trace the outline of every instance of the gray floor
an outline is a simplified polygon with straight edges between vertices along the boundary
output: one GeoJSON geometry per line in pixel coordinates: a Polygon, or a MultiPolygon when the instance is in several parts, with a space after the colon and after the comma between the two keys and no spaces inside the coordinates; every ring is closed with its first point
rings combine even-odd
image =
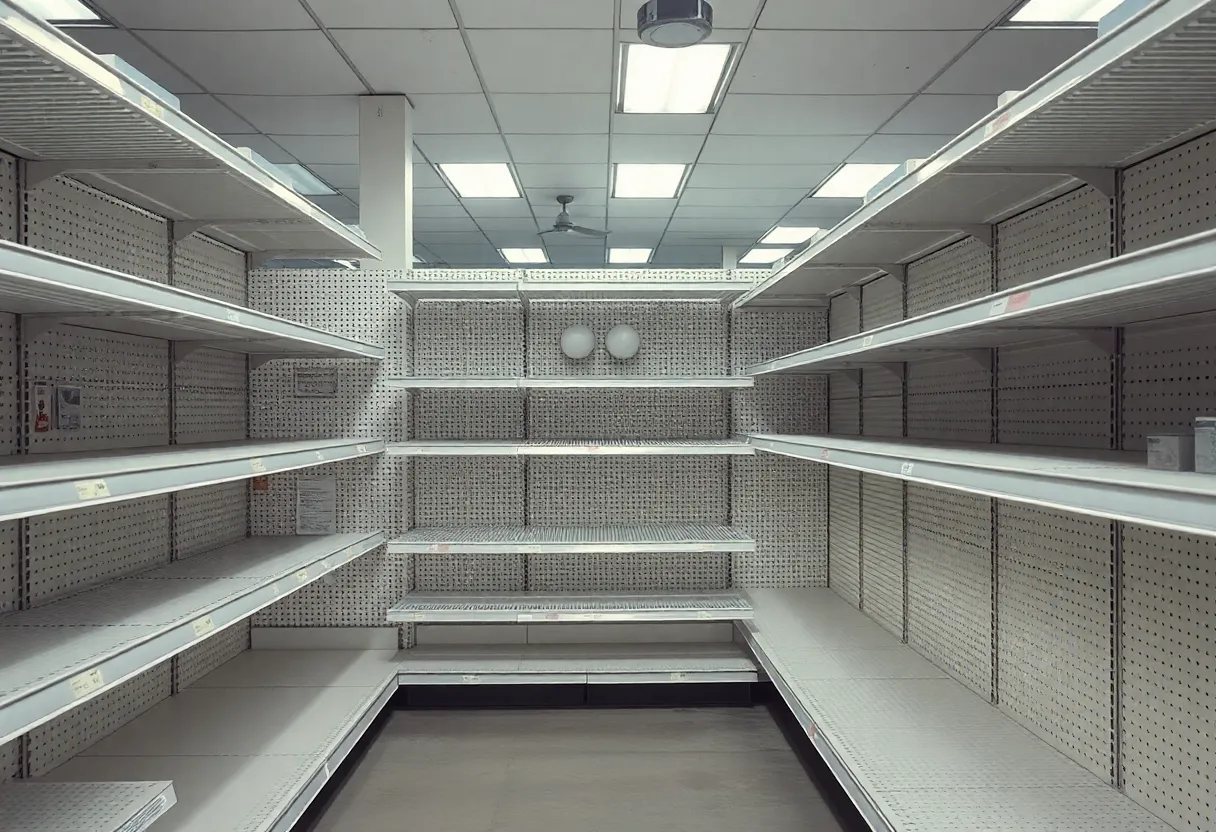
{"type": "Polygon", "coordinates": [[[765,709],[721,709],[396,712],[313,829],[317,832],[599,832],[751,832],[837,832],[841,829],[765,709]]]}

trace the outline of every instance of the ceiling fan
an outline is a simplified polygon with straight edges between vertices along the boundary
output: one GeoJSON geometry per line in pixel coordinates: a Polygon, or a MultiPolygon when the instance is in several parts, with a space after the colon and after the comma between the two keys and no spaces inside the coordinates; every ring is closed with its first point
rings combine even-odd
{"type": "Polygon", "coordinates": [[[539,233],[542,235],[556,233],[574,233],[592,237],[605,238],[611,233],[606,230],[599,230],[576,225],[572,221],[566,206],[573,202],[574,197],[570,195],[558,195],[557,200],[562,207],[552,228],[539,233]]]}

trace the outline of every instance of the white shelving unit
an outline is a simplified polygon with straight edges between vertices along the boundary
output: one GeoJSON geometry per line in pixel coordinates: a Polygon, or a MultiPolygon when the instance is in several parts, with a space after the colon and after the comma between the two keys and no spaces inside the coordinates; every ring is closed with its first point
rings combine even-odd
{"type": "Polygon", "coordinates": [[[297,441],[246,441],[129,449],[113,451],[11,456],[0,460],[0,520],[20,518],[255,477],[382,453],[386,449],[383,441],[334,439],[297,441]]]}
{"type": "Polygon", "coordinates": [[[389,543],[390,551],[406,554],[445,553],[454,554],[569,554],[751,552],[756,550],[756,540],[728,526],[694,523],[587,526],[463,526],[417,527],[389,543]]]}
{"type": "Polygon", "coordinates": [[[562,378],[474,378],[452,377],[412,377],[391,380],[388,386],[399,389],[443,390],[485,389],[554,390],[670,389],[740,389],[754,386],[754,379],[748,376],[712,377],[652,377],[586,376],[562,378]]]}
{"type": "Polygon", "coordinates": [[[43,832],[75,832],[88,829],[92,832],[144,832],[176,804],[173,784],[167,781],[88,783],[41,783],[14,781],[0,785],[0,815],[9,829],[43,832]]]}
{"type": "Polygon", "coordinates": [[[701,280],[681,282],[646,280],[550,280],[525,278],[521,280],[460,280],[426,279],[389,280],[387,289],[411,304],[426,300],[520,300],[526,302],[530,300],[614,300],[629,299],[652,300],[733,300],[752,290],[755,285],[753,281],[727,280],[701,280]]]}
{"type": "Polygon", "coordinates": [[[174,236],[179,239],[200,230],[236,248],[265,257],[379,257],[379,251],[357,232],[322,211],[248,157],[164,101],[139,82],[119,72],[54,27],[8,2],[0,2],[0,46],[7,56],[0,82],[19,86],[23,94],[6,96],[0,104],[0,143],[28,161],[26,187],[33,188],[56,174],[67,174],[101,190],[175,222],[174,236]]]}
{"type": "Polygon", "coordinates": [[[0,616],[0,664],[6,669],[0,686],[0,744],[14,738],[167,659],[384,544],[383,533],[303,537],[257,537],[124,578],[47,605],[0,616]]]}
{"type": "Polygon", "coordinates": [[[509,441],[487,440],[456,440],[389,443],[386,452],[391,456],[575,456],[584,455],[625,456],[687,456],[754,455],[755,449],[743,439],[733,440],[620,440],[598,439],[594,440],[531,440],[509,441]]]}
{"type": "Polygon", "coordinates": [[[735,302],[737,306],[830,294],[881,273],[903,275],[903,265],[960,237],[974,236],[992,246],[992,224],[1043,202],[1084,180],[1115,197],[1115,172],[1149,156],[1160,146],[1197,132],[1197,127],[1214,122],[1207,90],[1216,80],[1216,63],[1212,59],[1216,12],[1207,0],[1162,0],[1151,4],[1116,31],[1061,64],[1012,101],[972,127],[775,271],[772,275],[735,302]]]}
{"type": "Polygon", "coordinates": [[[601,594],[548,593],[454,594],[410,592],[387,612],[391,622],[461,623],[656,622],[686,622],[737,621],[752,617],[752,605],[741,593],[730,591],[716,592],[601,594]]]}

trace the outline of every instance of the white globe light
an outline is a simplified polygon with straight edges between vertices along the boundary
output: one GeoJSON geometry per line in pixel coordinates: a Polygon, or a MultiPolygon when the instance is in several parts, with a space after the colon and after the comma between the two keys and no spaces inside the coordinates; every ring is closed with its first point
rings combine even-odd
{"type": "Polygon", "coordinates": [[[633,358],[638,352],[640,348],[640,337],[637,331],[628,325],[617,325],[608,332],[605,341],[609,353],[618,360],[628,360],[633,358]]]}
{"type": "Polygon", "coordinates": [[[577,360],[585,359],[594,351],[596,344],[596,338],[594,332],[586,325],[579,324],[568,327],[560,334],[560,347],[563,353],[570,359],[577,360]]]}

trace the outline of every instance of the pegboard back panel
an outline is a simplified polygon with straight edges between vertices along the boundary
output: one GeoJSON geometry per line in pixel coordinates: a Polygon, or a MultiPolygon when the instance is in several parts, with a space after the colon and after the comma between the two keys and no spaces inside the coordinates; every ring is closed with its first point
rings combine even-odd
{"type": "Polygon", "coordinates": [[[860,607],[861,593],[861,555],[860,472],[829,466],[822,466],[828,468],[829,505],[829,587],[855,607],[860,607]]]}
{"type": "Polygon", "coordinates": [[[245,254],[201,234],[194,234],[174,244],[172,254],[172,282],[174,286],[203,295],[243,306],[248,304],[248,285],[245,254]]]}
{"type": "Polygon", "coordinates": [[[903,437],[903,400],[901,396],[877,396],[863,398],[861,402],[862,414],[861,413],[862,435],[869,437],[903,437]]]}
{"type": "Polygon", "coordinates": [[[217,350],[200,350],[179,361],[174,368],[174,436],[178,443],[242,440],[248,436],[249,375],[245,356],[217,350]]]}
{"type": "Polygon", "coordinates": [[[1113,361],[1106,349],[1076,335],[1033,346],[998,350],[998,383],[997,400],[999,441],[1007,443],[1092,448],[1112,448],[1115,442],[1112,413],[1114,390],[1113,361]]]}
{"type": "Polygon", "coordinates": [[[159,664],[91,700],[36,728],[27,735],[27,754],[28,776],[36,777],[43,775],[147,711],[172,694],[171,660],[159,664]]]}
{"type": "Polygon", "coordinates": [[[167,341],[65,326],[51,330],[26,344],[24,351],[25,375],[31,387],[29,413],[23,414],[28,423],[36,421],[37,402],[32,385],[44,384],[80,388],[80,427],[75,430],[60,430],[52,421],[48,432],[29,432],[29,453],[99,450],[169,444],[170,434],[170,397],[169,346],[167,341]]]}
{"type": "Polygon", "coordinates": [[[998,224],[996,231],[996,281],[998,290],[1004,290],[1105,260],[1113,256],[1113,217],[1111,200],[1099,191],[1088,185],[998,224]]]}
{"type": "Polygon", "coordinates": [[[755,538],[757,546],[755,553],[739,553],[734,556],[732,570],[734,585],[743,588],[820,587],[827,585],[828,549],[827,467],[773,454],[760,454],[731,461],[731,525],[755,538]]]}
{"type": "Polygon", "coordinates": [[[1216,318],[1216,314],[1202,314],[1125,327],[1123,346],[1123,448],[1130,450],[1145,450],[1147,436],[1162,433],[1191,433],[1196,416],[1216,414],[1216,318]]]}
{"type": "Polygon", "coordinates": [[[841,294],[830,298],[828,317],[828,326],[829,340],[834,341],[860,333],[862,324],[860,316],[861,312],[859,301],[851,295],[841,294]]]}
{"type": "Polygon", "coordinates": [[[1002,710],[1105,781],[1113,776],[1113,728],[1112,587],[1113,555],[1112,524],[1108,521],[1024,505],[999,502],[997,511],[998,627],[998,700],[1002,710]]]}
{"type": "Polygon", "coordinates": [[[29,246],[127,274],[165,283],[169,280],[170,247],[168,221],[64,176],[57,176],[25,192],[24,243],[29,246]]]}
{"type": "MultiPolygon", "coordinates": [[[[474,390],[423,390],[415,393],[414,426],[414,438],[422,440],[488,439],[523,439],[525,435],[525,399],[518,391],[474,390]]],[[[592,433],[584,433],[581,437],[603,435],[592,433]]]]}
{"type": "MultiPolygon", "coordinates": [[[[638,271],[630,269],[566,269],[543,268],[526,270],[526,279],[530,281],[574,282],[591,281],[630,281],[638,279],[638,271]]],[[[644,272],[646,280],[664,282],[685,282],[738,280],[748,282],[754,281],[754,271],[745,269],[737,270],[669,268],[646,268],[644,272]]],[[[507,274],[516,279],[520,276],[520,272],[507,270],[507,274]]]]}
{"type": "Polygon", "coordinates": [[[888,275],[862,285],[861,322],[863,330],[869,330],[904,320],[904,287],[897,278],[888,275]]]}
{"type": "Polygon", "coordinates": [[[17,342],[17,320],[15,315],[0,311],[0,457],[18,452],[19,401],[18,382],[19,354],[17,342]]]}
{"type": "Polygon", "coordinates": [[[13,242],[19,241],[19,220],[20,192],[18,180],[18,162],[16,158],[0,151],[0,239],[13,242]]]}
{"type": "Polygon", "coordinates": [[[990,442],[992,431],[992,386],[991,370],[967,357],[950,357],[931,361],[918,361],[907,364],[907,435],[919,439],[982,442],[990,442]]]}
{"type": "Polygon", "coordinates": [[[31,518],[27,522],[26,589],[28,606],[38,606],[141,571],[168,563],[171,557],[171,529],[168,494],[31,518]]]}
{"type": "Polygon", "coordinates": [[[413,589],[423,592],[495,592],[524,591],[526,587],[526,555],[464,555],[416,554],[413,560],[414,577],[413,589]]]}
{"type": "Polygon", "coordinates": [[[175,686],[177,691],[185,689],[206,675],[250,648],[250,619],[245,619],[237,623],[187,649],[175,657],[175,686]]]}
{"type": "Polygon", "coordinates": [[[249,481],[237,481],[171,493],[173,516],[173,543],[174,559],[184,559],[241,541],[245,538],[249,523],[249,481]]]}
{"type": "Polygon", "coordinates": [[[457,457],[423,458],[413,460],[415,489],[414,522],[415,526],[523,524],[525,519],[525,462],[522,458],[502,457],[457,457]]]}
{"type": "Polygon", "coordinates": [[[828,339],[828,318],[826,309],[779,308],[775,309],[746,307],[732,312],[731,320],[731,372],[741,373],[751,366],[825,343],[828,339]]]}
{"type": "Polygon", "coordinates": [[[524,342],[524,309],[518,301],[470,301],[466,302],[422,301],[417,304],[414,314],[414,373],[423,376],[496,376],[517,377],[525,374],[524,342]]]}
{"type": "Polygon", "coordinates": [[[555,458],[533,457],[528,462],[528,523],[536,525],[586,525],[679,522],[727,523],[730,509],[730,461],[723,457],[575,457],[555,458]]]}
{"type": "Polygon", "coordinates": [[[253,627],[394,627],[385,621],[386,610],[400,599],[411,587],[412,560],[409,555],[389,553],[384,546],[352,561],[256,613],[251,620],[253,627]]]}
{"type": "Polygon", "coordinates": [[[522,275],[521,270],[508,268],[498,269],[423,268],[419,269],[403,270],[391,272],[390,279],[403,280],[468,282],[509,281],[518,281],[522,275]]]}
{"type": "Polygon", "coordinates": [[[403,532],[409,527],[408,518],[409,493],[406,484],[407,461],[403,458],[382,455],[357,458],[273,475],[251,485],[251,527],[253,535],[290,535],[296,533],[296,505],[298,481],[302,478],[334,478],[336,487],[337,533],[384,531],[390,537],[403,532]]]}
{"type": "Polygon", "coordinates": [[[21,554],[18,521],[0,521],[0,613],[16,610],[20,596],[19,576],[21,571],[21,554]]]}
{"type": "Polygon", "coordinates": [[[1131,167],[1123,173],[1122,239],[1124,252],[1132,252],[1216,228],[1216,208],[1211,199],[1212,188],[1216,186],[1216,134],[1208,134],[1131,167]]]}
{"type": "Polygon", "coordinates": [[[1213,635],[1216,607],[1216,540],[1126,524],[1123,528],[1122,709],[1122,774],[1126,794],[1179,829],[1211,829],[1216,817],[1213,813],[1213,762],[1216,758],[1216,733],[1211,703],[1216,700],[1216,639],[1213,635]]]}
{"type": "Polygon", "coordinates": [[[347,438],[382,438],[389,442],[408,439],[407,411],[408,393],[388,387],[387,380],[392,377],[387,363],[368,360],[314,359],[272,360],[251,373],[250,433],[254,439],[347,438]],[[297,395],[297,379],[300,374],[332,373],[336,384],[336,395],[321,397],[306,389],[297,395]]]}
{"type": "Polygon", "coordinates": [[[903,481],[862,473],[861,479],[861,608],[882,626],[901,639],[904,634],[904,508],[903,481]]]}
{"type": "Polygon", "coordinates": [[[967,238],[909,264],[907,271],[907,317],[913,317],[960,304],[992,293],[994,284],[992,251],[973,236],[967,238]]]}
{"type": "MultiPolygon", "coordinates": [[[[855,436],[861,433],[861,399],[856,396],[851,397],[831,398],[828,403],[830,432],[834,434],[855,436]]],[[[848,387],[851,383],[847,381],[838,381],[834,376],[830,382],[830,390],[834,390],[841,386],[848,387]]]]}
{"type": "Polygon", "coordinates": [[[589,437],[609,437],[615,439],[691,439],[724,438],[728,435],[728,394],[722,391],[689,389],[683,390],[536,391],[530,395],[528,405],[528,431],[532,439],[585,439],[589,437]]]}
{"type": "Polygon", "coordinates": [[[730,554],[693,554],[528,555],[528,590],[542,592],[606,592],[712,590],[731,588],[730,554]]]}
{"type": "Polygon", "coordinates": [[[991,502],[989,498],[909,483],[907,487],[907,643],[982,697],[992,699],[992,644],[993,608],[991,502]]]}
{"type": "Polygon", "coordinates": [[[753,388],[733,391],[731,409],[732,417],[731,432],[735,434],[768,433],[802,435],[826,432],[828,427],[828,378],[821,376],[772,375],[757,377],[753,388]]]}
{"type": "Polygon", "coordinates": [[[13,740],[4,744],[0,744],[0,782],[17,776],[20,772],[20,749],[19,740],[13,740]]]}
{"type": "Polygon", "coordinates": [[[529,305],[527,339],[527,373],[536,376],[603,376],[620,377],[678,375],[703,376],[726,375],[729,365],[729,340],[728,315],[717,301],[659,302],[599,301],[593,302],[535,301],[529,305]],[[598,347],[588,358],[578,361],[569,359],[560,351],[559,338],[564,329],[575,324],[585,324],[597,335],[598,347]],[[636,330],[641,340],[640,350],[633,359],[623,362],[611,357],[604,343],[607,333],[616,325],[628,325],[636,330]]]}

